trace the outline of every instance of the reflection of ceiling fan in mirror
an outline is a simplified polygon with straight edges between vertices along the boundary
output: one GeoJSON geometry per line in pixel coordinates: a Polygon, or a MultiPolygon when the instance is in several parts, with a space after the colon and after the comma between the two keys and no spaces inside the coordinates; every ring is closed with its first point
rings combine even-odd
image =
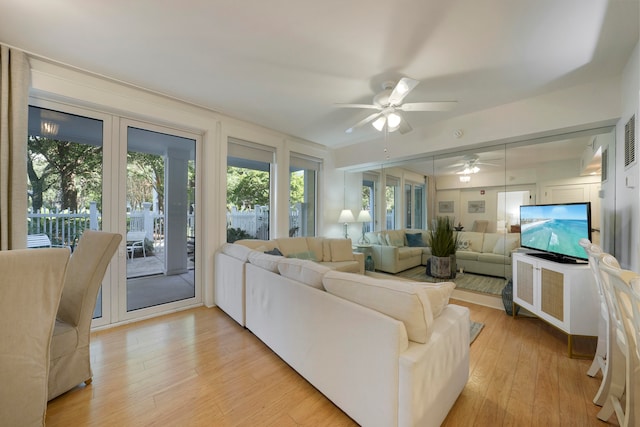
{"type": "Polygon", "coordinates": [[[475,154],[471,154],[463,156],[460,162],[447,166],[447,168],[456,169],[459,169],[454,173],[464,175],[468,175],[478,173],[480,170],[480,166],[489,166],[493,167],[500,166],[495,163],[491,163],[491,161],[485,161],[481,160],[479,156],[475,154]]]}
{"type": "Polygon", "coordinates": [[[375,109],[376,111],[345,131],[350,134],[354,130],[371,122],[375,130],[382,131],[386,128],[389,132],[398,131],[403,134],[409,132],[412,128],[400,113],[408,112],[448,111],[455,107],[457,101],[426,102],[402,103],[403,100],[420,82],[411,78],[403,77],[396,85],[391,81],[384,82],[382,86],[383,90],[374,96],[372,104],[334,104],[339,107],[350,108],[375,109]]]}

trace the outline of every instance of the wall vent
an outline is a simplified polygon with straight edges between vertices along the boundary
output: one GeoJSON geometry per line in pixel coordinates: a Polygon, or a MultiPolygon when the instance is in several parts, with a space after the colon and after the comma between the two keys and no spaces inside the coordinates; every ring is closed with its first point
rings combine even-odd
{"type": "Polygon", "coordinates": [[[625,142],[624,146],[625,152],[625,168],[635,162],[635,151],[636,153],[635,144],[635,115],[633,115],[625,125],[625,142]]]}

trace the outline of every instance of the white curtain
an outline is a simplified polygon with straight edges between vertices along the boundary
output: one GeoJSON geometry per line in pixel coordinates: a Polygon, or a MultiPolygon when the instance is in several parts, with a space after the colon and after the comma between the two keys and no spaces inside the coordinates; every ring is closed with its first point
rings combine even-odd
{"type": "Polygon", "coordinates": [[[27,212],[27,173],[26,168],[28,125],[28,105],[29,71],[28,59],[25,53],[0,44],[0,250],[26,248],[27,212]]]}

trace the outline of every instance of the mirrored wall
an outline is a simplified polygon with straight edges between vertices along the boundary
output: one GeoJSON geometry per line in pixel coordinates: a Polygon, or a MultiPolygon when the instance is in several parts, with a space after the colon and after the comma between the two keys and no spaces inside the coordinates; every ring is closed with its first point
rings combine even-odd
{"type": "MultiPolygon", "coordinates": [[[[508,249],[498,245],[514,240],[519,247],[521,230],[520,205],[531,205],[591,202],[591,239],[605,250],[614,250],[615,199],[615,140],[614,129],[608,128],[548,138],[455,151],[404,162],[387,163],[363,172],[363,186],[370,195],[362,208],[371,210],[373,219],[366,227],[374,230],[429,229],[435,218],[446,216],[452,219],[474,250],[483,253],[484,262],[508,249]],[[479,243],[472,240],[477,236],[468,232],[498,234],[504,237],[501,242],[485,241],[479,243]]],[[[499,269],[485,270],[507,279],[511,277],[511,264],[505,261],[499,269]]]]}

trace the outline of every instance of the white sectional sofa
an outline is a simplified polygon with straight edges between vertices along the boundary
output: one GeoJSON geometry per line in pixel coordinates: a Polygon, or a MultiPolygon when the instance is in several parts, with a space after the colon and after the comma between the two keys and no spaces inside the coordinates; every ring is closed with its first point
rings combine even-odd
{"type": "MultiPolygon", "coordinates": [[[[448,298],[455,284],[449,282],[435,285],[397,280],[381,280],[363,275],[336,271],[311,261],[274,256],[244,247],[237,250],[236,255],[244,254],[246,294],[246,327],[307,380],[359,424],[365,426],[440,426],[467,382],[469,370],[469,312],[467,308],[448,303],[448,298]]],[[[216,274],[216,289],[238,287],[238,282],[216,274]]],[[[221,258],[216,261],[216,270],[229,259],[221,258]]],[[[227,289],[220,293],[232,293],[236,291],[227,289]]]]}
{"type": "Polygon", "coordinates": [[[216,283],[235,283],[237,286],[216,286],[214,294],[217,305],[241,325],[245,326],[245,267],[250,248],[260,252],[278,250],[283,256],[309,259],[334,270],[364,274],[364,254],[352,252],[352,244],[350,239],[335,239],[319,237],[296,237],[270,240],[247,239],[237,241],[233,244],[226,244],[215,254],[215,277],[216,283]]]}
{"type": "MultiPolygon", "coordinates": [[[[459,243],[456,252],[456,263],[458,268],[462,268],[468,272],[508,278],[512,277],[511,252],[520,246],[519,233],[458,232],[459,243]]],[[[394,274],[421,265],[426,265],[431,255],[431,250],[428,244],[428,234],[427,230],[402,229],[400,230],[389,230],[367,233],[366,235],[372,245],[372,251],[376,270],[394,274]],[[422,237],[416,240],[420,246],[411,246],[412,242],[407,239],[408,235],[422,237]]]]}

